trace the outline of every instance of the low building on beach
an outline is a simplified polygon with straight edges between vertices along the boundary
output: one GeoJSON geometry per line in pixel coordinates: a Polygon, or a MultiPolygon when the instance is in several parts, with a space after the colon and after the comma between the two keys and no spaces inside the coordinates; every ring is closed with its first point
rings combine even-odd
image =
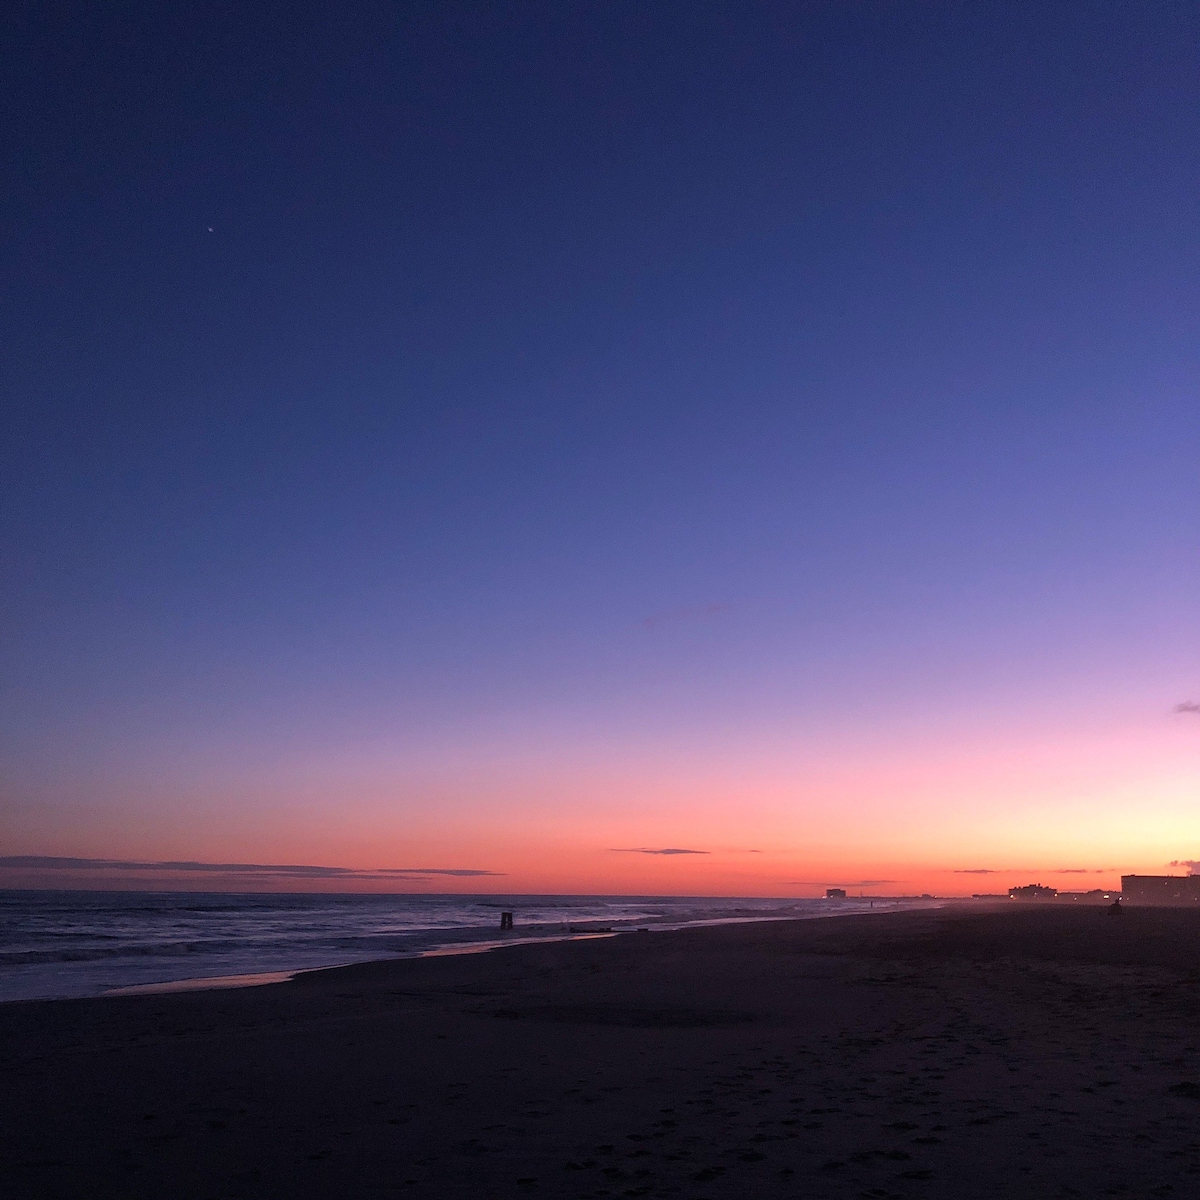
{"type": "Polygon", "coordinates": [[[1091,889],[1086,891],[1072,892],[1059,891],[1056,898],[1060,902],[1067,901],[1075,903],[1107,903],[1116,899],[1121,894],[1116,891],[1100,889],[1091,889]]]}
{"type": "Polygon", "coordinates": [[[1011,887],[1008,892],[1009,899],[1030,900],[1053,899],[1057,897],[1058,893],[1056,889],[1039,883],[1028,884],[1028,885],[1011,887]]]}

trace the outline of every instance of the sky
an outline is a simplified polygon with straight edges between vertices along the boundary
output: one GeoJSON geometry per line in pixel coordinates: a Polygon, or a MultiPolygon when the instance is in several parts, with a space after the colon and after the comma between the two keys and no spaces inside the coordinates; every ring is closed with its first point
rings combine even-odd
{"type": "Polygon", "coordinates": [[[1064,888],[1113,887],[1122,872],[1183,872],[1200,854],[1200,14],[1191,3],[622,3],[17,4],[5,35],[0,338],[0,885],[244,887],[805,896],[839,885],[869,894],[994,892],[1037,880],[1064,888]]]}

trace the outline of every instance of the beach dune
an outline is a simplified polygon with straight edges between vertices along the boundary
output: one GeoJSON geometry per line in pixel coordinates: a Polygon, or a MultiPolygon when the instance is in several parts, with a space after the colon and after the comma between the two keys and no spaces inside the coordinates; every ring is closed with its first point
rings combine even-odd
{"type": "Polygon", "coordinates": [[[1111,921],[1103,909],[1010,905],[632,934],[596,941],[518,946],[480,955],[373,963],[302,975],[290,982],[248,989],[4,1005],[0,1010],[0,1195],[7,1197],[758,1197],[1190,1196],[1200,1192],[1200,913],[1134,909],[1111,921]]]}

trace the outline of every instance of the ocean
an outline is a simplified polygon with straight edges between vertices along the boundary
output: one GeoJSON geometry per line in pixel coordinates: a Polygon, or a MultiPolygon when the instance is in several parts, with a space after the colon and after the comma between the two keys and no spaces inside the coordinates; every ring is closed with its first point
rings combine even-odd
{"type": "Polygon", "coordinates": [[[496,943],[755,920],[809,918],[900,905],[887,901],[686,897],[181,893],[0,890],[0,1001],[92,996],[123,988],[319,968],[378,959],[483,949],[496,943]],[[500,912],[514,913],[514,931],[500,934],[500,912]]]}

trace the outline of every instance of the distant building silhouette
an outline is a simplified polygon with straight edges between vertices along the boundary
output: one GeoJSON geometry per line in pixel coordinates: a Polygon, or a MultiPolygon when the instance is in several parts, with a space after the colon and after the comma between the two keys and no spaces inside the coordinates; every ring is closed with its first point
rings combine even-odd
{"type": "Polygon", "coordinates": [[[831,888],[826,889],[826,899],[844,899],[847,895],[846,890],[841,888],[831,888]]]}
{"type": "Polygon", "coordinates": [[[1125,902],[1140,905],[1185,906],[1200,904],[1200,875],[1176,876],[1150,876],[1128,875],[1122,877],[1122,895],[1125,902]]]}
{"type": "Polygon", "coordinates": [[[1009,898],[1023,900],[1054,899],[1058,894],[1056,889],[1039,883],[1011,887],[1008,892],[1009,898]]]}
{"type": "Polygon", "coordinates": [[[1111,900],[1120,895],[1119,891],[1100,889],[1092,889],[1087,891],[1075,892],[1059,892],[1056,899],[1060,901],[1067,901],[1089,903],[1098,903],[1111,900]]]}

